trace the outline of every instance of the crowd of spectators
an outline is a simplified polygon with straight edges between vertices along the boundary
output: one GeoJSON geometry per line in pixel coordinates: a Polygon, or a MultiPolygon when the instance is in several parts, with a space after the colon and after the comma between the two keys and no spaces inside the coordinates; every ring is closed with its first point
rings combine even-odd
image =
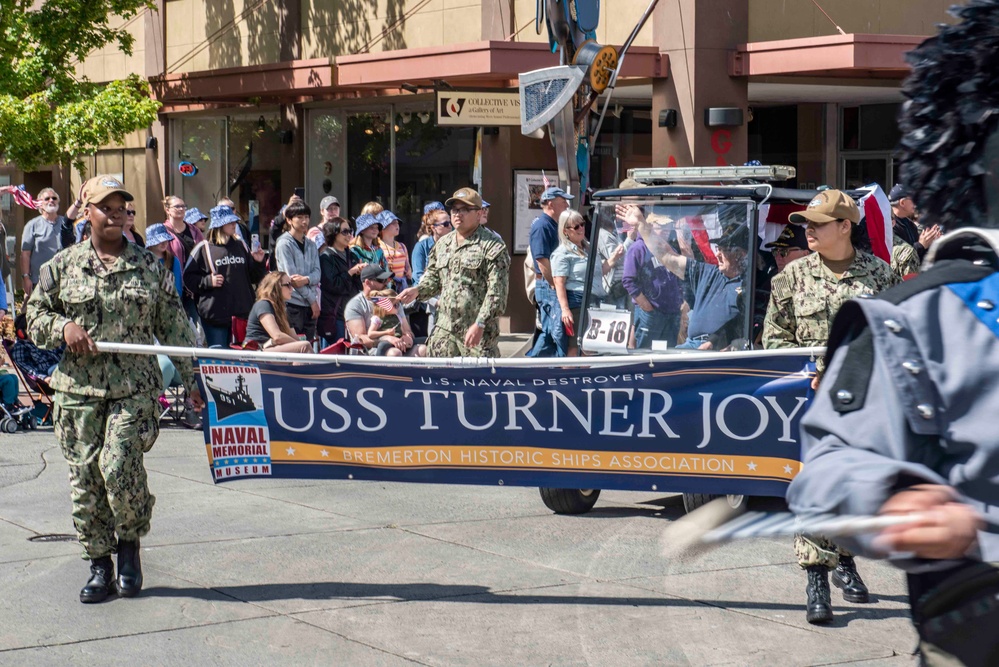
{"type": "MultiPolygon", "coordinates": [[[[400,218],[376,201],[365,203],[355,221],[341,216],[339,199],[328,195],[322,200],[319,220],[299,196],[290,197],[271,226],[270,252],[265,252],[226,197],[205,212],[173,194],[162,199],[163,219],[147,225],[142,235],[136,227],[134,202],[128,201],[122,233],[129,242],[151,251],[170,274],[199,345],[218,348],[241,347],[251,354],[256,350],[310,354],[342,345],[377,356],[426,355],[441,292],[457,293],[446,285],[437,285],[437,294],[402,300],[400,294],[418,283],[429,270],[436,275],[448,270],[449,256],[434,254],[435,243],[454,231],[452,205],[437,201],[426,203],[419,238],[412,251],[399,239],[400,218]]],[[[38,280],[39,268],[71,244],[89,241],[90,224],[79,200],[60,216],[58,194],[47,188],[38,194],[39,215],[25,226],[19,259],[26,302],[38,280]]],[[[489,301],[487,320],[476,324],[498,335],[498,316],[505,309],[509,260],[504,243],[500,242],[506,265],[491,267],[479,277],[492,287],[479,298],[489,301]],[[502,281],[488,277],[502,270],[502,281]]],[[[476,194],[471,207],[466,196],[459,202],[457,216],[466,219],[462,243],[478,244],[480,230],[494,248],[500,237],[485,227],[489,206],[476,194]]],[[[53,360],[32,365],[32,373],[47,377],[62,351],[37,350],[23,334],[17,350],[31,349],[53,360]]],[[[164,390],[176,383],[176,371],[168,357],[159,354],[164,390]]],[[[0,319],[7,314],[6,286],[0,281],[0,319]]],[[[439,336],[464,340],[466,332],[440,331],[439,336]]],[[[19,356],[28,367],[37,354],[19,356]]],[[[0,383],[5,403],[12,391],[0,383]]],[[[496,353],[495,349],[480,348],[482,354],[496,353]]]]}

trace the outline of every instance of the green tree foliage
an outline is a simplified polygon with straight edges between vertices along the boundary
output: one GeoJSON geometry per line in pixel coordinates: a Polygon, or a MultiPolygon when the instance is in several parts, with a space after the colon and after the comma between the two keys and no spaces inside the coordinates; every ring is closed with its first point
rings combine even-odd
{"type": "Polygon", "coordinates": [[[96,83],[76,75],[76,64],[85,60],[92,51],[114,43],[124,54],[131,54],[134,39],[123,27],[111,28],[115,16],[127,21],[151,5],[145,0],[0,0],[0,157],[28,171],[47,163],[61,163],[95,151],[102,145],[122,141],[126,134],[153,124],[160,104],[151,99],[148,83],[135,75],[117,81],[96,83]]]}

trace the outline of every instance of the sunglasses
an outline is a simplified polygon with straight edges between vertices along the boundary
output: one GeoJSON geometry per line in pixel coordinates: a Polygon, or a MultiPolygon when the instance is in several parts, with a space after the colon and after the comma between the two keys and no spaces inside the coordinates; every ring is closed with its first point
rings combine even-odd
{"type": "Polygon", "coordinates": [[[347,228],[343,228],[343,229],[338,230],[338,233],[346,236],[350,236],[354,235],[354,233],[351,229],[347,228]]]}
{"type": "Polygon", "coordinates": [[[170,208],[174,209],[183,210],[187,208],[187,206],[185,205],[174,205],[169,207],[170,208]]]}
{"type": "Polygon", "coordinates": [[[585,226],[582,224],[576,224],[578,225],[571,226],[567,226],[566,229],[570,231],[575,231],[583,228],[585,226]]]}
{"type": "Polygon", "coordinates": [[[290,288],[293,287],[293,283],[289,281],[290,282],[281,282],[280,284],[282,288],[286,287],[290,288]]]}
{"type": "Polygon", "coordinates": [[[802,249],[795,247],[789,248],[775,248],[772,252],[775,257],[787,258],[792,252],[802,250],[802,249]]]}
{"type": "Polygon", "coordinates": [[[59,198],[54,196],[49,196],[51,197],[47,197],[43,198],[43,201],[59,201],[59,198]]]}
{"type": "Polygon", "coordinates": [[[136,215],[136,211],[132,210],[127,210],[126,213],[126,215],[130,216],[134,216],[136,215]]]}
{"type": "Polygon", "coordinates": [[[452,227],[450,221],[443,221],[445,222],[437,223],[433,224],[432,226],[436,228],[448,228],[452,227]]]}
{"type": "Polygon", "coordinates": [[[451,208],[451,215],[463,215],[473,211],[479,211],[481,208],[476,207],[472,208],[451,208]]]}

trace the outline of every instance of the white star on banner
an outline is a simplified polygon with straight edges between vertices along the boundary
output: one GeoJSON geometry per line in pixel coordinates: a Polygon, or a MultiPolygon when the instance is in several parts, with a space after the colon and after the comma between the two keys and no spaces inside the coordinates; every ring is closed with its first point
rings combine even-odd
{"type": "Polygon", "coordinates": [[[322,457],[328,457],[328,451],[324,449],[320,451],[322,452],[321,453],[322,457]]]}
{"type": "Polygon", "coordinates": [[[750,461],[747,465],[750,471],[756,471],[757,467],[757,463],[750,461]]]}
{"type": "Polygon", "coordinates": [[[295,455],[295,451],[293,448],[289,447],[286,451],[286,452],[289,456],[293,456],[295,455]]]}
{"type": "Polygon", "coordinates": [[[784,472],[788,474],[791,474],[793,471],[792,467],[789,465],[785,465],[784,468],[784,472]]]}

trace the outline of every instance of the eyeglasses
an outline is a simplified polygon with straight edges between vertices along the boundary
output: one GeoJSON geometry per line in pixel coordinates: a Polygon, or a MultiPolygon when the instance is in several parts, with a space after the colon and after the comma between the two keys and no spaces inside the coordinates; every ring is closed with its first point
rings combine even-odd
{"type": "Polygon", "coordinates": [[[134,216],[136,215],[136,211],[134,210],[126,210],[126,215],[130,216],[134,216]]]}
{"type": "Polygon", "coordinates": [[[187,206],[183,204],[179,204],[181,205],[173,205],[168,208],[183,210],[187,208],[187,206]]]}
{"type": "Polygon", "coordinates": [[[774,248],[771,253],[776,257],[785,258],[789,256],[792,252],[798,251],[802,251],[803,249],[795,247],[790,247],[786,248],[774,248]]]}
{"type": "Polygon", "coordinates": [[[59,201],[59,197],[55,196],[50,196],[42,199],[44,201],[59,201]]]}
{"type": "Polygon", "coordinates": [[[568,226],[565,228],[569,231],[575,231],[583,228],[585,226],[582,224],[578,224],[573,226],[568,226]]]}
{"type": "Polygon", "coordinates": [[[451,208],[451,215],[463,215],[473,211],[477,211],[482,210],[478,207],[472,207],[468,208],[451,208]]]}
{"type": "Polygon", "coordinates": [[[350,229],[348,228],[344,228],[339,230],[338,229],[338,233],[346,236],[353,236],[354,232],[350,229]]]}
{"type": "Polygon", "coordinates": [[[434,223],[432,226],[435,228],[448,228],[452,227],[452,225],[450,221],[443,221],[445,222],[438,223],[434,223]]]}
{"type": "Polygon", "coordinates": [[[282,288],[289,288],[293,287],[293,283],[289,281],[290,282],[281,282],[280,284],[282,288]]]}

